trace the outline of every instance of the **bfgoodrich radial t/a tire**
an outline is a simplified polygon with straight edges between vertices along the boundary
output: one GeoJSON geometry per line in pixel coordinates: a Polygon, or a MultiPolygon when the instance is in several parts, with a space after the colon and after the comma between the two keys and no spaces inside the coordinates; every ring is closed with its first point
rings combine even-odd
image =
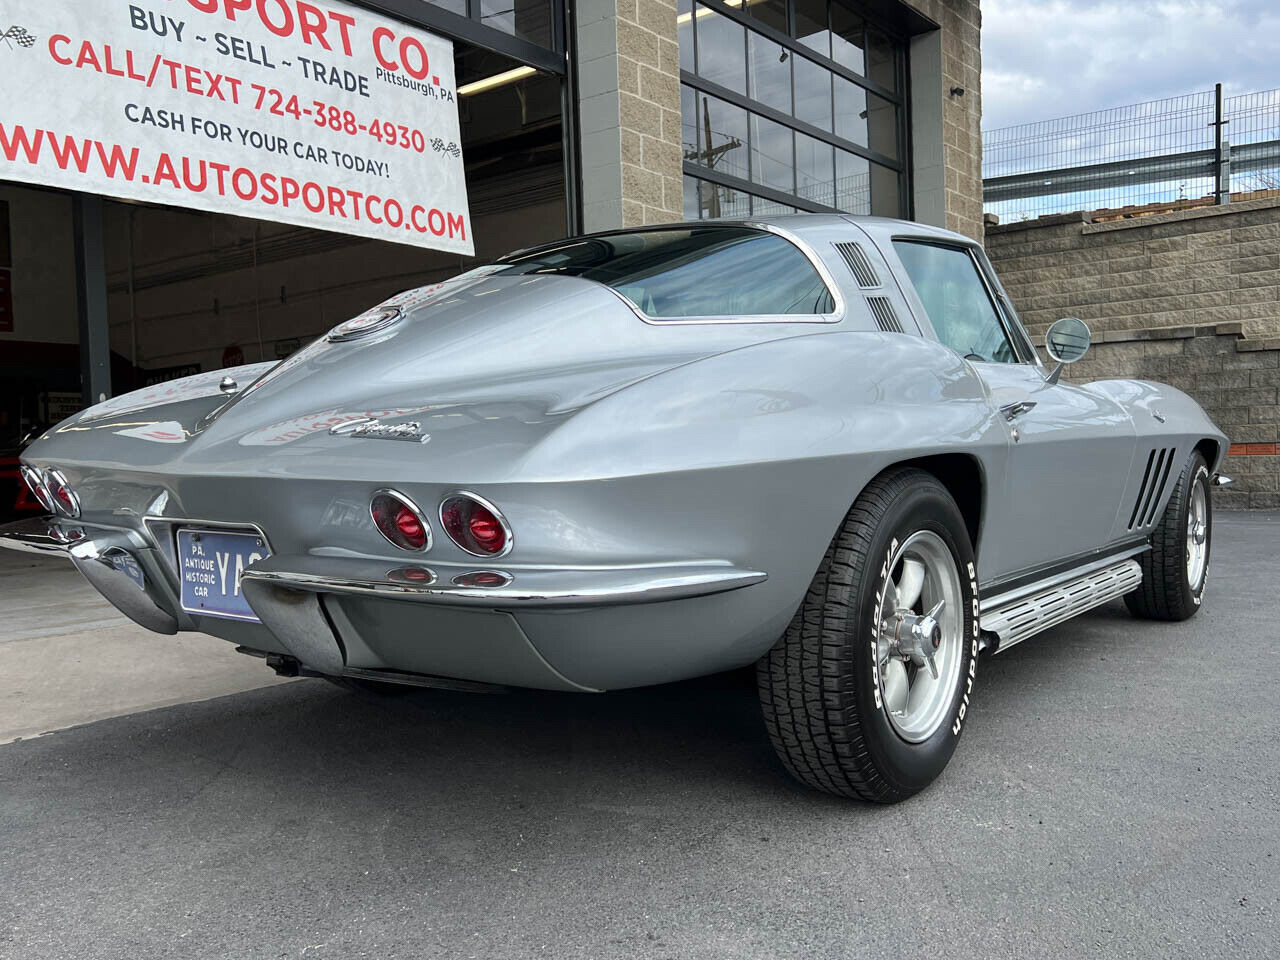
{"type": "Polygon", "coordinates": [[[1190,457],[1181,474],[1164,513],[1151,535],[1152,549],[1137,558],[1144,578],[1139,588],[1124,597],[1129,611],[1137,617],[1169,621],[1190,619],[1200,608],[1207,579],[1212,536],[1211,482],[1205,458],[1197,451],[1190,457]]]}
{"type": "Polygon", "coordinates": [[[964,521],[950,493],[929,472],[903,467],[878,476],[858,498],[829,546],[802,604],[782,638],[758,664],[757,677],[766,728],[785,767],[802,782],[834,794],[877,802],[897,802],[931,784],[947,764],[962,732],[972,693],[978,645],[977,585],[973,553],[964,521]]]}

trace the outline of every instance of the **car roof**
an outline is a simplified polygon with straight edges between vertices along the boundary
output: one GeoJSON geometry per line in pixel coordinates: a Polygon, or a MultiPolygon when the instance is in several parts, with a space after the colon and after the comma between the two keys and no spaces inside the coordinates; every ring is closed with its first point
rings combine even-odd
{"type": "Polygon", "coordinates": [[[713,219],[669,222],[630,227],[621,227],[542,243],[510,252],[499,259],[529,254],[541,250],[558,246],[571,240],[674,229],[731,227],[759,229],[773,227],[803,238],[806,234],[851,224],[867,227],[879,232],[884,230],[907,233],[916,236],[931,236],[954,242],[973,244],[973,239],[955,232],[919,222],[893,218],[835,213],[799,213],[775,216],[732,219],[713,219]]]}

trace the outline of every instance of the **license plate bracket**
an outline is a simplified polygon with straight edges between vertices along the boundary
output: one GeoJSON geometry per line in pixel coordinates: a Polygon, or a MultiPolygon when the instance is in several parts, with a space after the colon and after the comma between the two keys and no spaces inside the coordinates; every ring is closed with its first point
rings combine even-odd
{"type": "Polygon", "coordinates": [[[259,531],[248,529],[213,529],[197,527],[178,527],[176,531],[176,553],[181,590],[180,599],[182,610],[198,615],[260,623],[240,588],[240,576],[251,563],[271,556],[265,540],[259,531]]]}

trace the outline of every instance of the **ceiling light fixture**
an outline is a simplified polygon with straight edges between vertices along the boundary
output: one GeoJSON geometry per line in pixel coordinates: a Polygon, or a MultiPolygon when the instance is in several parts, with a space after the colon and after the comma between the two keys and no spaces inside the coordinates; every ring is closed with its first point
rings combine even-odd
{"type": "MultiPolygon", "coordinates": [[[[762,1],[760,0],[722,0],[726,5],[732,7],[744,7],[749,6],[762,1]]],[[[696,16],[700,18],[710,15],[715,12],[709,7],[701,6],[697,9],[696,16]]],[[[694,14],[690,12],[680,14],[677,18],[677,24],[687,23],[693,18],[694,14]]]]}
{"type": "Polygon", "coordinates": [[[505,85],[535,74],[536,70],[529,66],[523,66],[459,86],[457,92],[459,96],[467,96],[476,94],[505,85]]]}

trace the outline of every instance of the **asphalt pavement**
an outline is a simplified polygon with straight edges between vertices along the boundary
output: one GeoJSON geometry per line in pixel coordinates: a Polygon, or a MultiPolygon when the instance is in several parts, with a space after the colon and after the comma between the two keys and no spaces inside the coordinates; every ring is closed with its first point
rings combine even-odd
{"type": "Polygon", "coordinates": [[[131,629],[85,599],[46,598],[87,626],[73,643],[38,617],[21,627],[42,578],[0,577],[0,730],[65,729],[0,745],[0,958],[497,958],[1144,957],[1276,958],[1280,948],[1280,515],[1219,514],[1206,608],[1186,624],[1139,623],[1115,603],[982,662],[962,745],[942,778],[918,798],[888,809],[813,794],[788,779],[771,753],[746,674],[602,696],[538,693],[475,695],[427,691],[387,701],[350,693],[315,679],[273,685],[266,669],[212,638],[148,639],[117,682],[149,693],[95,708],[94,670],[83,668],[60,689],[38,687],[68,656],[91,657],[95,634],[131,629]]]}

